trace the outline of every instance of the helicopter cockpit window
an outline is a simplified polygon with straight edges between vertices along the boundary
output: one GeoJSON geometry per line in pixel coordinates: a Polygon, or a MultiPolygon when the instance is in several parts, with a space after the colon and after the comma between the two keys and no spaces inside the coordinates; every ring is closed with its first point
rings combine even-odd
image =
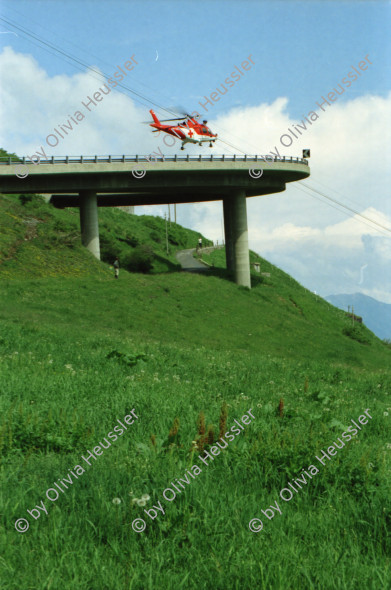
{"type": "Polygon", "coordinates": [[[209,131],[210,130],[206,127],[204,125],[201,129],[202,133],[208,133],[209,131]]]}

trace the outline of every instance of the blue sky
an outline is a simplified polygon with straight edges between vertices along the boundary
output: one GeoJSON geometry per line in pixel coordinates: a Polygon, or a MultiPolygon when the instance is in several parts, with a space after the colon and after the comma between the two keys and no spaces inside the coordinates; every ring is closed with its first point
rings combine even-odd
{"type": "MultiPolygon", "coordinates": [[[[2,16],[32,30],[40,37],[89,63],[111,73],[134,53],[139,64],[126,84],[166,107],[181,104],[191,111],[199,107],[198,102],[204,95],[208,95],[250,54],[255,64],[212,110],[214,116],[240,105],[256,106],[261,102],[271,103],[278,96],[289,97],[289,113],[296,118],[308,112],[319,97],[338,83],[349,70],[368,54],[374,65],[360,81],[360,87],[350,88],[349,96],[374,92],[383,97],[390,88],[391,52],[384,49],[389,46],[389,29],[385,24],[391,20],[391,3],[379,1],[363,2],[353,0],[348,2],[330,1],[256,1],[240,2],[231,0],[189,1],[105,1],[101,0],[61,1],[2,0],[2,16]]],[[[12,46],[19,51],[32,54],[49,75],[73,74],[76,70],[64,60],[50,54],[23,38],[7,34],[0,37],[3,46],[12,40],[12,46]]],[[[13,30],[2,23],[2,31],[13,30]]]]}
{"type": "MultiPolygon", "coordinates": [[[[48,155],[150,154],[161,150],[166,154],[232,153],[265,154],[279,145],[281,155],[301,156],[302,148],[311,148],[309,189],[292,182],[282,194],[247,199],[250,247],[319,295],[360,292],[391,304],[391,202],[388,196],[391,177],[391,3],[380,0],[322,1],[189,1],[47,0],[2,0],[1,16],[110,76],[133,55],[139,64],[126,76],[126,86],[168,109],[180,104],[189,112],[197,110],[207,118],[211,129],[236,147],[218,142],[211,152],[208,146],[188,146],[180,153],[178,144],[170,148],[141,121],[149,119],[149,102],[141,105],[130,91],[114,89],[57,147],[48,148],[45,138],[103,84],[82,67],[80,71],[63,58],[43,50],[37,43],[7,32],[15,29],[0,20],[0,61],[1,103],[0,146],[19,155],[30,155],[44,145],[48,155]],[[323,113],[316,104],[368,55],[372,65],[323,113]],[[215,91],[249,55],[255,64],[205,114],[198,103],[215,91]],[[281,135],[315,108],[320,117],[289,148],[281,147],[281,135]],[[358,216],[314,192],[315,188],[358,212],[358,216]],[[369,224],[360,215],[381,225],[369,224]]],[[[212,202],[177,206],[178,222],[216,240],[221,240],[222,203],[212,202]]],[[[164,215],[168,207],[138,207],[136,213],[164,215]]],[[[165,118],[167,113],[154,109],[165,118]]]]}

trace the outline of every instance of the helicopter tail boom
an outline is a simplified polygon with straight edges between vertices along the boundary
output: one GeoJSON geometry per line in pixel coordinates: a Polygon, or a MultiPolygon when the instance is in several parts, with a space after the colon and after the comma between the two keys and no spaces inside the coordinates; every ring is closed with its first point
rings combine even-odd
{"type": "Polygon", "coordinates": [[[150,113],[151,115],[155,124],[160,125],[160,122],[153,110],[151,108],[150,113]]]}

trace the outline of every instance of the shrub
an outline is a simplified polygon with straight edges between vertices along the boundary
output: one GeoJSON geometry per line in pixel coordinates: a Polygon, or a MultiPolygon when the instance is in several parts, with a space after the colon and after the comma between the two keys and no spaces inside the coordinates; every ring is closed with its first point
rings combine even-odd
{"type": "Polygon", "coordinates": [[[139,240],[137,237],[128,235],[126,237],[126,243],[131,246],[134,247],[138,246],[139,244],[139,240]]]}
{"type": "Polygon", "coordinates": [[[177,240],[176,238],[171,231],[168,234],[168,239],[169,243],[178,246],[179,244],[178,238],[177,240]]]}
{"type": "Polygon", "coordinates": [[[116,256],[118,256],[118,245],[115,239],[111,235],[106,232],[100,232],[100,248],[101,260],[107,263],[112,264],[116,256]]]}
{"type": "Polygon", "coordinates": [[[20,194],[19,196],[19,200],[22,205],[25,206],[25,205],[33,200],[33,195],[29,194],[20,194]]]}
{"type": "Polygon", "coordinates": [[[116,238],[121,242],[125,243],[133,248],[139,245],[139,240],[137,237],[129,235],[128,234],[125,238],[119,237],[116,238]]]}
{"type": "Polygon", "coordinates": [[[161,243],[162,241],[162,235],[161,235],[156,231],[152,231],[150,234],[150,239],[157,243],[161,243]]]}
{"type": "Polygon", "coordinates": [[[370,344],[370,340],[366,334],[364,332],[361,326],[357,324],[353,326],[345,326],[342,331],[344,335],[345,335],[363,344],[367,344],[368,345],[370,344]]]}
{"type": "Polygon", "coordinates": [[[136,272],[147,273],[152,269],[153,265],[154,254],[152,249],[147,245],[141,245],[136,247],[132,253],[126,259],[123,264],[124,268],[132,272],[136,272]]]}

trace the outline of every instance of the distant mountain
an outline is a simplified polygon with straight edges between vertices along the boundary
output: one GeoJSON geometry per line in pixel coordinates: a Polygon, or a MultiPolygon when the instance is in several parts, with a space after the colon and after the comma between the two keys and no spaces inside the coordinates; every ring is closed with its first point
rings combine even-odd
{"type": "Polygon", "coordinates": [[[348,305],[351,313],[353,305],[355,315],[361,316],[365,325],[381,339],[391,339],[391,304],[387,304],[365,295],[358,293],[354,294],[344,294],[330,295],[325,297],[326,301],[343,310],[348,311],[348,305]]]}

